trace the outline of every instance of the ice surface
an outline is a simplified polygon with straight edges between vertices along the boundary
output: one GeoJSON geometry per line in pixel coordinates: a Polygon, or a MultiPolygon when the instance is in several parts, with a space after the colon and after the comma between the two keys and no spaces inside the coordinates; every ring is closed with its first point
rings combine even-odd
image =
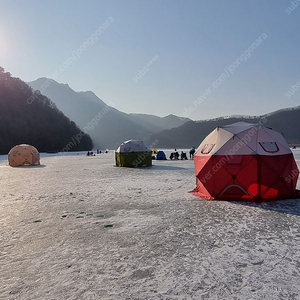
{"type": "MultiPolygon", "coordinates": [[[[66,155],[52,154],[41,156],[41,166],[12,168],[8,166],[7,156],[0,156],[1,208],[0,213],[1,234],[0,247],[0,299],[197,299],[300,299],[300,200],[290,200],[259,204],[223,201],[204,201],[188,193],[195,187],[194,161],[153,161],[154,167],[133,169],[114,167],[113,152],[86,158],[85,153],[66,155]]],[[[300,150],[294,150],[298,166],[300,162],[300,150]]]]}

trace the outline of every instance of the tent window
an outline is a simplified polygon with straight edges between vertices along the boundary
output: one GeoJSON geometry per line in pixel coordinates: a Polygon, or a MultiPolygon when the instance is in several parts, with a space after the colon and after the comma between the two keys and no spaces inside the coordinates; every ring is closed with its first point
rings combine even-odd
{"type": "Polygon", "coordinates": [[[279,148],[276,142],[259,142],[260,146],[264,149],[265,152],[274,153],[279,151],[279,148]]]}
{"type": "Polygon", "coordinates": [[[211,152],[211,151],[215,145],[216,144],[205,144],[202,149],[201,152],[203,154],[207,154],[211,152]]]}

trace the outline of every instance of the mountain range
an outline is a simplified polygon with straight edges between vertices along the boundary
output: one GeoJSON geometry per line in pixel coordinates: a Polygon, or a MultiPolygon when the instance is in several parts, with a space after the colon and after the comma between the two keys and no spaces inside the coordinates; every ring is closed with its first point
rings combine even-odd
{"type": "Polygon", "coordinates": [[[40,78],[35,81],[27,83],[35,90],[39,90],[53,101],[57,107],[59,109],[72,120],[86,133],[92,137],[95,147],[102,148],[116,149],[121,142],[128,139],[139,139],[144,140],[151,148],[189,148],[193,146],[197,147],[205,137],[208,134],[216,127],[242,121],[252,123],[259,123],[282,133],[289,144],[300,144],[300,138],[300,106],[280,110],[267,114],[259,116],[231,116],[199,121],[193,121],[189,119],[171,115],[165,117],[161,117],[145,114],[128,114],[120,111],[104,102],[91,91],[83,92],[77,92],[70,88],[69,85],[59,83],[51,79],[44,78],[40,78]]]}
{"type": "Polygon", "coordinates": [[[284,109],[263,115],[259,116],[238,116],[222,117],[214,119],[199,121],[190,121],[177,128],[174,128],[170,130],[165,130],[153,135],[144,142],[150,143],[157,140],[157,147],[166,148],[189,148],[192,146],[198,147],[204,138],[214,129],[219,126],[226,125],[241,121],[255,124],[258,123],[266,127],[268,127],[281,133],[285,138],[289,144],[300,144],[300,106],[284,109]]]}
{"type": "MultiPolygon", "coordinates": [[[[27,84],[35,90],[38,90],[49,98],[55,103],[56,107],[60,110],[80,127],[84,132],[89,134],[93,140],[95,147],[102,149],[108,148],[115,149],[124,141],[130,139],[147,140],[152,135],[161,131],[180,126],[191,120],[187,118],[181,118],[174,115],[169,115],[165,117],[160,117],[152,115],[142,114],[128,114],[120,111],[100,99],[92,91],[80,92],[76,92],[67,84],[62,84],[47,78],[40,78],[27,84]]],[[[155,140],[152,146],[155,147],[155,140]]]]}

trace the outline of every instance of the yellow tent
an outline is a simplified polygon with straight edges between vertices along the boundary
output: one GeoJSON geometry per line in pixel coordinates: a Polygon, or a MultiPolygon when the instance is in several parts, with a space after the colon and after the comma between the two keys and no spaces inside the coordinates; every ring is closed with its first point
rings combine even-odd
{"type": "Polygon", "coordinates": [[[40,155],[37,149],[34,147],[30,145],[24,144],[20,144],[22,145],[17,145],[10,150],[8,154],[9,165],[13,167],[20,166],[40,165],[40,155]]]}

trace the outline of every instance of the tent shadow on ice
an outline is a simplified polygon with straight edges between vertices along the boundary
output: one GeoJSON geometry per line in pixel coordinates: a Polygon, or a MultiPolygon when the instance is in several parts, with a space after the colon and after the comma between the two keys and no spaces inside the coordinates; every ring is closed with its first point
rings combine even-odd
{"type": "Polygon", "coordinates": [[[145,145],[143,141],[133,140],[129,140],[122,143],[115,152],[115,154],[116,166],[127,167],[141,167],[152,166],[152,151],[149,147],[145,145]]]}
{"type": "Polygon", "coordinates": [[[261,201],[295,198],[299,196],[296,186],[299,173],[293,154],[283,136],[279,133],[259,124],[252,124],[243,122],[240,122],[229,125],[218,127],[205,138],[196,151],[194,157],[194,161],[196,177],[196,187],[191,193],[197,196],[207,199],[261,201]]]}
{"type": "Polygon", "coordinates": [[[177,166],[161,165],[156,164],[154,165],[153,165],[152,169],[155,170],[155,169],[160,170],[187,170],[187,168],[177,166]]]}
{"type": "Polygon", "coordinates": [[[282,200],[263,202],[256,202],[236,201],[232,201],[232,203],[236,205],[240,205],[254,207],[265,210],[272,211],[280,213],[295,215],[300,216],[300,203],[299,199],[284,199],[286,200],[282,200]]]}
{"type": "MultiPolygon", "coordinates": [[[[32,165],[31,164],[30,169],[42,168],[45,168],[47,166],[43,164],[39,164],[41,165],[32,165]]],[[[27,166],[18,166],[18,169],[22,169],[23,168],[27,169],[29,167],[27,166]]]]}

